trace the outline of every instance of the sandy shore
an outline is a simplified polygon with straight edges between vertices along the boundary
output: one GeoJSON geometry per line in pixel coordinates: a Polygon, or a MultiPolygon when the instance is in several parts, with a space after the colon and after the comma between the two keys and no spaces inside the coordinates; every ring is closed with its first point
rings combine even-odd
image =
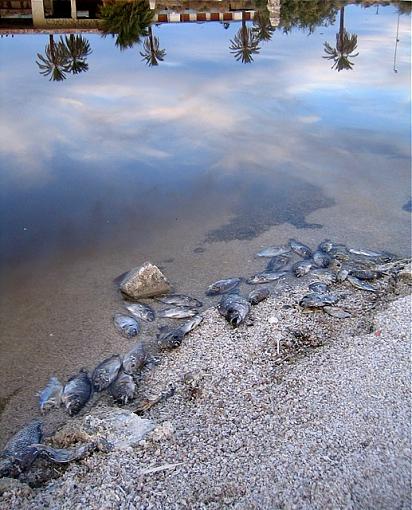
{"type": "MultiPolygon", "coordinates": [[[[253,308],[249,322],[234,330],[212,309],[206,311],[202,325],[188,336],[180,348],[162,356],[160,365],[143,373],[142,392],[156,393],[172,382],[176,387],[175,395],[145,413],[157,426],[138,446],[95,455],[69,466],[60,477],[35,490],[23,485],[5,491],[0,498],[0,508],[125,508],[370,508],[410,508],[410,328],[411,306],[408,284],[384,281],[382,296],[354,290],[346,281],[335,288],[345,309],[352,312],[351,318],[340,321],[321,312],[305,314],[296,304],[307,288],[308,280],[303,280],[297,288],[288,289],[253,308]],[[142,475],[144,469],[178,463],[176,467],[142,475]]],[[[98,405],[107,405],[103,398],[98,405]]]]}

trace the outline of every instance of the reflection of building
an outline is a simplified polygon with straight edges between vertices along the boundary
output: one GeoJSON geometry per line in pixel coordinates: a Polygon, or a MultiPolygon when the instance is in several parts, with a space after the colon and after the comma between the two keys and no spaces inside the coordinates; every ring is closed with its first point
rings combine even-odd
{"type": "MultiPolygon", "coordinates": [[[[57,32],[97,32],[99,28],[99,22],[97,15],[101,0],[0,0],[0,33],[57,32]]],[[[227,23],[245,20],[253,20],[255,12],[255,0],[159,0],[150,0],[150,7],[156,11],[154,23],[219,22],[227,23]]],[[[279,22],[280,0],[269,0],[268,5],[272,26],[276,26],[279,22]]]]}

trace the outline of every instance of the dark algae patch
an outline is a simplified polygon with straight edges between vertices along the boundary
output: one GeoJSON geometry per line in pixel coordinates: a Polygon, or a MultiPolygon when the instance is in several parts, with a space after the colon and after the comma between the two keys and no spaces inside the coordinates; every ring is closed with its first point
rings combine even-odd
{"type": "Polygon", "coordinates": [[[275,225],[289,223],[298,228],[322,228],[322,225],[306,222],[307,215],[319,209],[335,206],[335,200],[325,195],[320,187],[282,172],[277,179],[262,179],[254,180],[252,175],[242,187],[239,200],[233,211],[234,215],[230,222],[208,233],[206,240],[210,242],[220,241],[241,240],[249,240],[255,238],[275,225]]]}

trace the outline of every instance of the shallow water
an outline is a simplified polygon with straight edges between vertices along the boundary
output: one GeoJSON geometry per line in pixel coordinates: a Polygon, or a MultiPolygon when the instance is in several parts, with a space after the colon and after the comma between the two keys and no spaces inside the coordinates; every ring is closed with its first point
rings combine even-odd
{"type": "Polygon", "coordinates": [[[0,401],[7,402],[1,416],[0,441],[15,426],[37,413],[35,393],[53,372],[64,379],[84,364],[91,368],[96,362],[115,351],[126,352],[131,343],[117,335],[111,323],[113,312],[121,309],[121,300],[112,281],[117,275],[149,259],[161,266],[177,290],[201,297],[208,284],[223,277],[251,275],[265,266],[253,256],[264,245],[283,243],[291,236],[313,245],[326,237],[348,244],[409,255],[411,211],[404,207],[410,197],[410,16],[400,15],[396,62],[394,56],[398,18],[397,5],[373,7],[345,6],[345,29],[359,38],[352,70],[335,71],[324,57],[324,41],[335,44],[340,14],[331,25],[317,27],[312,34],[295,28],[286,34],[278,27],[249,65],[236,61],[229,47],[241,24],[233,23],[225,30],[221,23],[160,25],[153,28],[167,54],[158,67],[146,67],[136,47],[120,52],[111,39],[96,34],[84,34],[94,51],[88,58],[89,70],[56,83],[39,74],[35,59],[49,41],[48,35],[19,35],[0,39],[1,81],[1,201],[0,212],[1,316],[0,401]]]}

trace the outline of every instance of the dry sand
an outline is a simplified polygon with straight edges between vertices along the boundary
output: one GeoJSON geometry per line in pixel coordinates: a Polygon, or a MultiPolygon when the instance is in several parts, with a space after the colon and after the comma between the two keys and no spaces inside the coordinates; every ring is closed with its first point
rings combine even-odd
{"type": "Polygon", "coordinates": [[[143,373],[142,390],[156,393],[170,383],[176,385],[176,394],[144,415],[158,425],[137,447],[96,454],[71,466],[58,478],[37,489],[29,489],[26,485],[5,491],[0,499],[0,508],[118,509],[157,508],[268,508],[410,508],[410,422],[410,290],[405,282],[394,286],[384,282],[385,294],[377,300],[374,294],[353,290],[347,282],[337,287],[344,307],[353,313],[352,319],[339,320],[322,313],[304,314],[296,304],[305,291],[308,279],[296,288],[273,297],[252,309],[250,321],[234,330],[212,309],[206,311],[203,324],[186,338],[179,349],[164,354],[159,366],[143,373]],[[157,472],[142,474],[144,469],[176,463],[157,472]]]}

